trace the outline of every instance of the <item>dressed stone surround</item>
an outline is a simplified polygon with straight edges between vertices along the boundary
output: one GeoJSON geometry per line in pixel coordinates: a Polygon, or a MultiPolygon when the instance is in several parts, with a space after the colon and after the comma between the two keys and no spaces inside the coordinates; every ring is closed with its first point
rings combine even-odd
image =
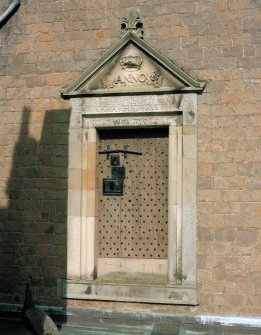
{"type": "Polygon", "coordinates": [[[70,126],[69,145],[69,181],[68,216],[68,242],[67,279],[62,282],[61,293],[64,298],[79,299],[125,301],[177,304],[199,304],[196,283],[196,164],[197,160],[196,153],[197,95],[193,93],[183,95],[177,94],[118,96],[77,98],[71,99],[72,110],[70,126]],[[115,129],[119,128],[152,127],[163,127],[169,127],[169,166],[168,199],[168,254],[166,276],[166,283],[161,284],[110,282],[102,283],[97,276],[96,210],[96,146],[97,130],[108,128],[115,129]]]}

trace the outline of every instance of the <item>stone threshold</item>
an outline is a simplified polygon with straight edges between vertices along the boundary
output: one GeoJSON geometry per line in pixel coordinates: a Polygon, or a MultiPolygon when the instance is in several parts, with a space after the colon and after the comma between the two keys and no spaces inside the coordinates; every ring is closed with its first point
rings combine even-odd
{"type": "Polygon", "coordinates": [[[63,280],[60,283],[60,294],[63,298],[68,299],[91,300],[119,301],[124,302],[152,303],[167,304],[194,305],[198,305],[198,292],[197,287],[166,284],[164,285],[158,285],[139,283],[115,283],[95,281],[85,281],[63,280]]]}

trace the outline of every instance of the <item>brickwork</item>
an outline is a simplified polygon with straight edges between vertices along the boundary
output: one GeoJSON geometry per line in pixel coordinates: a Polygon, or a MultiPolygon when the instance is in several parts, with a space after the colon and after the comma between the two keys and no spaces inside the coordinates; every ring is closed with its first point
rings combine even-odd
{"type": "MultiPolygon", "coordinates": [[[[0,94],[0,232],[1,260],[0,282],[1,286],[0,299],[6,302],[21,302],[23,291],[22,281],[30,274],[40,280],[33,290],[39,303],[62,304],[56,296],[56,279],[66,277],[66,241],[68,134],[70,103],[59,98],[61,87],[69,82],[101,56],[120,36],[120,21],[131,8],[139,9],[144,25],[146,41],[175,61],[194,77],[208,82],[205,92],[199,97],[198,134],[198,282],[201,287],[201,304],[195,308],[124,304],[127,309],[134,308],[165,311],[261,314],[261,244],[260,223],[261,219],[260,156],[261,121],[260,110],[260,2],[256,0],[89,0],[22,0],[19,10],[0,31],[0,71],[1,75],[0,94]]],[[[88,302],[84,305],[99,307],[124,307],[120,304],[88,302]]],[[[0,10],[6,7],[1,3],[0,10]]]]}

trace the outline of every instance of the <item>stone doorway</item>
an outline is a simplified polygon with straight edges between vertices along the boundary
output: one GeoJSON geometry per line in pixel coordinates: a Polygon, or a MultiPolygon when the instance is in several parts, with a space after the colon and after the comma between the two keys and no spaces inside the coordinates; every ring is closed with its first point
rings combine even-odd
{"type": "MultiPolygon", "coordinates": [[[[198,303],[198,292],[196,282],[196,187],[197,155],[197,95],[202,93],[206,83],[195,80],[160,52],[149,45],[142,37],[142,21],[132,13],[128,18],[124,19],[121,26],[123,35],[102,57],[65,88],[62,93],[63,99],[71,99],[72,111],[70,125],[69,163],[67,277],[62,283],[62,296],[71,299],[99,300],[177,304],[189,304],[194,305],[198,303]],[[119,167],[125,166],[125,178],[112,181],[112,163],[108,164],[107,155],[97,153],[107,149],[108,145],[119,154],[119,167]],[[155,277],[155,273],[166,280],[149,284],[141,282],[144,277],[155,277]],[[124,147],[127,143],[129,151],[141,151],[147,154],[124,156],[124,147]],[[111,195],[101,193],[103,181],[111,195]],[[156,141],[156,134],[165,130],[166,134],[156,141]],[[123,281],[116,280],[115,275],[124,279],[123,281]],[[113,276],[115,280],[103,281],[113,276]],[[156,184],[159,179],[165,184],[156,184]],[[133,282],[138,277],[140,281],[133,282]]],[[[120,175],[124,169],[119,169],[120,175]]]]}
{"type": "Polygon", "coordinates": [[[98,279],[106,279],[143,280],[149,277],[150,281],[160,280],[167,281],[168,225],[168,128],[141,128],[137,129],[126,129],[102,130],[98,131],[97,178],[97,199],[96,208],[97,212],[98,254],[98,264],[97,271],[98,279]],[[104,190],[104,182],[115,183],[119,178],[122,183],[122,194],[113,194],[114,190],[110,191],[104,190]],[[126,152],[117,152],[125,149],[126,152]],[[124,176],[120,175],[122,171],[124,176]]]}

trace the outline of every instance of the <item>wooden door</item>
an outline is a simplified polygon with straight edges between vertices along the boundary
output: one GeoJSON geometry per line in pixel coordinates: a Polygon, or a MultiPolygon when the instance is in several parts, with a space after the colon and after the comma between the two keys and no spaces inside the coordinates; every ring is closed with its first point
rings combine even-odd
{"type": "Polygon", "coordinates": [[[97,201],[98,243],[98,257],[105,258],[167,259],[167,247],[168,215],[167,211],[168,177],[168,129],[162,128],[151,129],[99,130],[97,173],[98,192],[97,201]],[[100,152],[107,151],[122,150],[126,145],[129,151],[142,153],[142,155],[132,153],[124,154],[123,152],[117,153],[121,166],[125,167],[125,177],[123,181],[123,195],[103,195],[103,178],[111,178],[112,172],[110,154],[104,154],[100,152]]]}

